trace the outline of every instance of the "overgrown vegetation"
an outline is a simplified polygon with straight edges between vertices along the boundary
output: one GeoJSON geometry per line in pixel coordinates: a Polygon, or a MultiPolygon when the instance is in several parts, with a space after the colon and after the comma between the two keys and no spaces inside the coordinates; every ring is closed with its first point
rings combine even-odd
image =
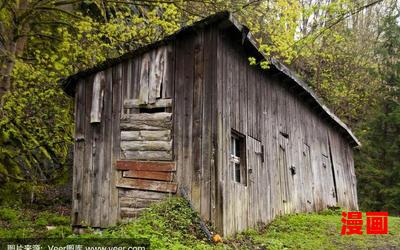
{"type": "Polygon", "coordinates": [[[42,238],[46,237],[53,238],[62,238],[72,234],[70,223],[70,218],[68,214],[64,214],[69,210],[53,210],[40,212],[36,210],[7,207],[0,207],[0,238],[42,238]],[[46,228],[50,226],[50,230],[46,228]]]}
{"type": "Polygon", "coordinates": [[[400,217],[389,217],[389,235],[366,235],[365,230],[363,235],[340,235],[341,229],[341,212],[328,210],[320,213],[290,215],[277,218],[274,222],[257,230],[252,229],[227,239],[222,243],[215,244],[207,241],[204,234],[200,229],[198,216],[189,207],[187,201],[182,198],[173,197],[163,202],[155,204],[148,209],[136,220],[105,230],[101,234],[94,230],[88,229],[86,234],[78,236],[72,234],[69,224],[70,220],[64,210],[55,210],[37,213],[31,210],[19,210],[14,208],[4,207],[0,208],[0,237],[31,237],[35,238],[42,237],[123,238],[136,238],[141,237],[149,239],[152,249],[378,249],[400,248],[400,217]],[[45,227],[54,226],[49,230],[45,227]]]}
{"type": "MultiPolygon", "coordinates": [[[[71,170],[73,134],[73,103],[61,90],[58,81],[71,74],[159,39],[194,21],[219,11],[228,10],[251,29],[265,55],[279,59],[295,68],[336,114],[352,127],[364,146],[360,150],[356,156],[356,171],[358,176],[360,205],[365,210],[387,210],[395,214],[400,210],[399,145],[400,123],[399,106],[399,8],[397,0],[332,0],[310,1],[287,0],[265,1],[230,0],[186,1],[178,0],[156,1],[38,0],[0,0],[0,204],[8,204],[32,202],[43,187],[65,183],[71,170]]],[[[268,67],[268,61],[256,62],[250,58],[251,63],[259,63],[263,67],[268,67]]]]}

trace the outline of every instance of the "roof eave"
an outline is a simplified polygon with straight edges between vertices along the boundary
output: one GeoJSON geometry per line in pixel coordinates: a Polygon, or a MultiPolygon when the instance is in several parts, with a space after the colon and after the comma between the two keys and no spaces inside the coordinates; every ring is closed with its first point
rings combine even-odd
{"type": "Polygon", "coordinates": [[[193,30],[199,29],[210,24],[225,20],[236,29],[240,32],[246,31],[245,39],[263,58],[271,63],[274,67],[292,80],[319,106],[320,106],[327,116],[345,132],[351,140],[351,145],[354,147],[359,147],[362,145],[349,128],[332,112],[321,102],[317,96],[308,86],[305,82],[286,66],[277,60],[268,57],[260,51],[259,46],[255,39],[245,26],[241,24],[236,20],[231,13],[226,11],[224,12],[220,12],[197,22],[189,26],[185,26],[173,34],[161,40],[129,52],[117,58],[110,59],[89,69],[76,73],[61,81],[62,88],[69,96],[73,96],[74,94],[76,82],[81,78],[106,69],[122,62],[137,55],[145,52],[174,40],[181,34],[193,30]]]}
{"type": "Polygon", "coordinates": [[[270,62],[274,67],[297,83],[299,87],[300,87],[320,106],[330,118],[342,128],[349,135],[353,142],[352,147],[360,147],[361,145],[360,141],[356,138],[352,131],[348,128],[346,124],[344,123],[320,101],[316,94],[310,89],[306,83],[302,80],[292,71],[286,66],[273,58],[269,58],[259,49],[259,45],[252,34],[248,30],[248,29],[234,18],[232,14],[229,15],[229,20],[232,24],[234,26],[241,32],[244,30],[247,32],[246,39],[262,56],[266,60],[270,62]]]}

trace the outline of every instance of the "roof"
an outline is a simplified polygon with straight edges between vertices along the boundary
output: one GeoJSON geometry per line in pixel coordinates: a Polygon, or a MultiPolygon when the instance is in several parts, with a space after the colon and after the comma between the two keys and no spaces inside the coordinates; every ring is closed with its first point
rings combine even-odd
{"type": "Polygon", "coordinates": [[[256,50],[263,58],[271,63],[271,66],[290,79],[294,87],[300,88],[303,95],[313,104],[334,124],[338,126],[339,130],[348,138],[352,146],[360,146],[361,144],[347,125],[343,122],[331,111],[330,111],[310,88],[297,74],[282,63],[275,59],[266,57],[260,50],[258,44],[247,27],[241,24],[233,17],[231,13],[225,11],[217,13],[199,21],[189,26],[185,26],[173,34],[153,43],[128,52],[120,57],[109,59],[104,62],[99,64],[92,68],[81,71],[62,80],[61,84],[64,90],[68,95],[73,96],[74,94],[75,85],[79,79],[108,68],[118,64],[128,59],[160,46],[176,39],[181,34],[206,27],[206,26],[224,21],[238,32],[245,35],[243,43],[243,46],[249,46],[256,50]]]}

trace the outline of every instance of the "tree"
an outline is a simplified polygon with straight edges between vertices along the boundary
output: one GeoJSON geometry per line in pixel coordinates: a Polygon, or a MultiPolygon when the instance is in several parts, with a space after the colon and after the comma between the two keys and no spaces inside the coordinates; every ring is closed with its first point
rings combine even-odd
{"type": "Polygon", "coordinates": [[[52,10],[63,14],[56,17],[47,12],[39,12],[48,5],[66,4],[60,0],[56,1],[35,0],[28,3],[27,7],[22,8],[19,2],[13,3],[7,2],[1,13],[11,14],[9,26],[3,24],[4,32],[10,34],[6,40],[19,50],[13,50],[6,46],[2,47],[6,53],[2,58],[8,62],[7,73],[2,73],[3,91],[2,101],[0,117],[0,183],[12,181],[38,183],[50,182],[63,177],[67,169],[66,163],[72,140],[73,129],[72,102],[62,91],[58,83],[60,79],[80,70],[94,65],[108,58],[117,56],[139,46],[153,41],[178,29],[181,18],[177,12],[177,8],[172,5],[162,3],[155,6],[137,6],[112,4],[99,8],[95,1],[86,1],[67,10],[52,10]],[[17,27],[14,19],[23,15],[28,7],[39,15],[31,18],[29,27],[25,29],[24,35],[19,31],[13,31],[12,27],[17,27]],[[15,40],[16,36],[25,39],[21,40],[15,40]],[[9,92],[9,82],[12,87],[9,92]]]}
{"type": "Polygon", "coordinates": [[[380,66],[377,73],[382,82],[379,92],[381,97],[377,108],[371,112],[369,121],[363,124],[362,137],[365,143],[357,157],[357,170],[359,178],[359,186],[361,207],[365,209],[380,210],[387,210],[395,214],[399,211],[400,207],[400,101],[400,27],[397,21],[399,14],[397,8],[392,6],[392,12],[384,21],[381,27],[382,35],[377,52],[380,66]]]}

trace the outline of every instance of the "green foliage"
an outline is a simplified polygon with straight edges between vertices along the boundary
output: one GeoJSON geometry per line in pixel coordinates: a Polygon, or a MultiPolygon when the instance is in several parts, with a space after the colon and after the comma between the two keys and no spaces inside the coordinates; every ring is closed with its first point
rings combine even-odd
{"type": "Polygon", "coordinates": [[[199,226],[199,219],[196,213],[191,210],[186,200],[180,198],[172,197],[163,202],[155,204],[148,209],[136,220],[105,231],[97,237],[140,237],[149,238],[152,248],[157,249],[206,249],[211,247],[206,242],[205,236],[199,226]]]}
{"type": "Polygon", "coordinates": [[[377,52],[380,57],[380,66],[377,75],[380,77],[383,84],[379,91],[381,97],[376,109],[371,110],[369,118],[362,126],[362,138],[366,142],[357,156],[357,170],[359,177],[358,183],[359,183],[361,207],[365,209],[380,210],[386,210],[396,215],[400,209],[400,103],[400,59],[399,55],[400,49],[400,27],[397,20],[399,14],[394,10],[393,14],[386,18],[382,25],[382,35],[379,48],[377,52]]]}
{"type": "Polygon", "coordinates": [[[0,189],[0,204],[7,206],[18,206],[16,207],[22,206],[23,202],[27,200],[28,200],[28,195],[32,192],[32,188],[33,188],[31,184],[23,182],[7,182],[2,185],[0,189]]]}
{"type": "Polygon", "coordinates": [[[4,208],[0,208],[0,219],[9,223],[15,223],[19,215],[14,209],[8,208],[6,207],[2,207],[4,208]]]}
{"type": "MultiPolygon", "coordinates": [[[[13,182],[26,182],[35,185],[43,183],[52,183],[65,182],[68,166],[73,138],[73,101],[65,95],[58,84],[59,80],[79,70],[92,66],[109,58],[118,56],[141,45],[149,43],[175,31],[179,26],[181,19],[181,15],[174,4],[161,3],[153,6],[139,6],[110,3],[99,8],[95,1],[85,1],[86,4],[78,6],[70,11],[57,11],[57,22],[50,11],[36,18],[47,25],[37,25],[26,27],[27,31],[41,34],[28,36],[22,48],[21,57],[13,58],[12,83],[12,89],[3,99],[4,103],[0,115],[0,183],[13,182]]],[[[8,8],[0,8],[0,15],[13,16],[12,9],[18,7],[13,5],[8,8]]],[[[32,10],[38,6],[34,1],[28,1],[29,6],[32,10]]],[[[0,190],[8,187],[1,186],[0,190]]]]}
{"type": "Polygon", "coordinates": [[[46,212],[39,213],[35,210],[5,207],[0,207],[0,238],[43,238],[45,237],[62,238],[72,234],[72,231],[70,225],[70,220],[69,216],[61,215],[57,213],[48,211],[46,212]],[[55,228],[48,230],[45,226],[55,226],[55,228]]]}
{"type": "Polygon", "coordinates": [[[311,53],[304,56],[294,64],[297,68],[307,79],[311,85],[319,95],[328,105],[331,109],[349,125],[356,128],[360,121],[364,119],[369,110],[375,106],[377,101],[377,91],[380,85],[380,80],[372,73],[377,69],[378,65],[377,61],[371,60],[371,51],[374,46],[372,41],[361,42],[366,33],[360,33],[356,30],[350,30],[346,27],[338,27],[318,39],[310,49],[311,53]]]}
{"type": "Polygon", "coordinates": [[[98,239],[121,238],[149,238],[152,249],[377,249],[390,249],[400,247],[400,218],[394,217],[389,217],[389,235],[365,235],[365,227],[363,235],[340,235],[342,223],[341,209],[327,210],[319,213],[288,215],[276,218],[270,225],[260,225],[260,229],[250,229],[231,238],[224,239],[224,243],[215,244],[207,242],[199,226],[199,218],[190,208],[188,203],[182,198],[172,197],[162,202],[154,204],[146,210],[135,220],[105,230],[101,233],[95,230],[87,230],[87,234],[73,235],[70,226],[69,216],[64,216],[52,211],[46,211],[40,212],[32,210],[21,210],[5,207],[0,207],[0,238],[6,237],[61,238],[93,238],[98,239]],[[49,231],[46,226],[57,226],[49,231]]]}
{"type": "MultiPolygon", "coordinates": [[[[250,28],[263,53],[268,57],[273,57],[285,62],[297,69],[336,114],[354,128],[365,146],[357,157],[357,171],[359,178],[360,200],[363,208],[399,210],[399,159],[394,156],[399,154],[398,127],[399,121],[398,98],[398,84],[387,84],[398,82],[395,63],[399,51],[394,51],[398,35],[396,23],[385,21],[387,27],[382,29],[385,36],[381,37],[377,25],[387,12],[386,8],[391,2],[384,3],[376,8],[362,9],[368,1],[355,2],[350,0],[328,1],[299,1],[293,0],[257,1],[235,0],[185,1],[177,0],[156,2],[129,1],[124,4],[111,1],[86,0],[67,6],[63,0],[45,1],[36,0],[4,1],[0,2],[0,65],[0,83],[2,87],[5,78],[11,77],[11,87],[2,100],[0,115],[0,203],[5,204],[23,203],[27,195],[46,184],[65,182],[71,159],[71,149],[73,141],[73,103],[62,91],[57,83],[61,78],[159,39],[200,18],[221,10],[229,10],[250,28]]],[[[269,67],[268,61],[256,62],[255,58],[249,58],[249,64],[258,64],[265,69],[269,67]]]]}
{"type": "Polygon", "coordinates": [[[301,214],[284,216],[277,219],[270,224],[259,231],[253,230],[249,230],[239,235],[228,244],[236,248],[245,249],[374,249],[395,248],[400,246],[400,228],[400,219],[395,217],[389,217],[389,235],[365,235],[365,227],[363,235],[340,235],[341,227],[341,214],[332,214],[332,211],[328,211],[321,214],[301,214]]]}

